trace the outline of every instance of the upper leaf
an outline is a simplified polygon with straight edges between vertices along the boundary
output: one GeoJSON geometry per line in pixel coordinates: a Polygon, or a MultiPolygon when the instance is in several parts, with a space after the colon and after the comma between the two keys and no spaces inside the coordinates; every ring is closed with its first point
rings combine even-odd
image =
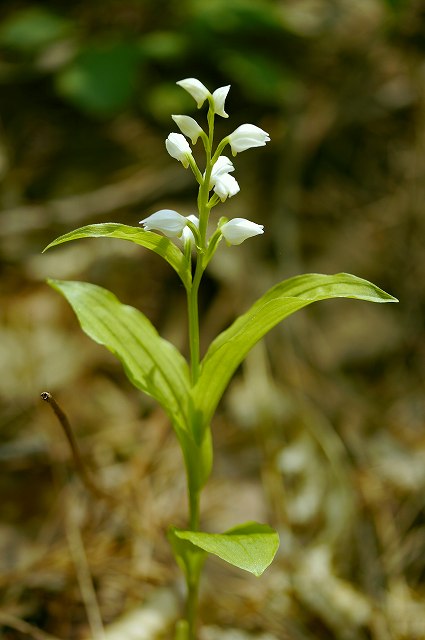
{"type": "Polygon", "coordinates": [[[189,263],[181,251],[167,238],[156,233],[144,230],[140,228],[116,223],[91,224],[72,231],[57,238],[46,247],[44,251],[59,244],[73,240],[82,238],[95,237],[111,237],[130,241],[151,250],[160,255],[170,264],[180,277],[185,287],[188,288],[191,282],[191,272],[189,263]]]}
{"type": "Polygon", "coordinates": [[[259,577],[271,563],[279,546],[279,537],[276,531],[267,525],[254,522],[248,522],[233,528],[222,534],[217,534],[173,529],[173,534],[179,539],[188,541],[198,548],[215,555],[235,566],[250,572],[259,577]]]}
{"type": "Polygon", "coordinates": [[[202,362],[200,376],[193,390],[193,410],[197,417],[199,434],[209,424],[216,407],[231,377],[252,347],[269,331],[282,320],[296,311],[316,301],[332,298],[351,298],[380,303],[397,301],[398,300],[368,281],[349,274],[342,273],[334,275],[308,274],[294,277],[277,284],[258,300],[254,304],[246,313],[241,316],[212,342],[202,362]]]}
{"type": "Polygon", "coordinates": [[[159,336],[156,330],[144,314],[132,307],[121,303],[111,292],[96,285],[80,282],[49,280],[48,283],[65,297],[75,311],[83,331],[96,342],[105,346],[121,361],[128,377],[135,386],[156,399],[163,407],[170,417],[175,426],[185,430],[188,424],[187,407],[187,399],[190,386],[187,362],[173,345],[159,336]]]}

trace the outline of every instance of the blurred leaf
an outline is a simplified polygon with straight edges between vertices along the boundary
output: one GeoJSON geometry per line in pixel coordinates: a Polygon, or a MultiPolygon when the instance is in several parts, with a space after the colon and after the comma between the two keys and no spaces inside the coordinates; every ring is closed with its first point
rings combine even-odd
{"type": "Polygon", "coordinates": [[[383,4],[385,5],[392,10],[396,11],[405,7],[409,6],[409,4],[410,4],[408,0],[383,0],[383,4]]]}
{"type": "Polygon", "coordinates": [[[196,547],[219,557],[232,565],[254,574],[259,577],[271,563],[279,547],[279,537],[276,531],[267,525],[254,522],[248,522],[233,528],[222,534],[218,534],[172,529],[174,536],[191,543],[196,547]]]}
{"type": "Polygon", "coordinates": [[[144,35],[140,42],[139,47],[144,56],[151,59],[161,61],[172,60],[185,54],[187,50],[188,44],[187,40],[182,33],[175,31],[157,31],[144,35]]]}
{"type": "Polygon", "coordinates": [[[120,360],[129,379],[135,386],[157,400],[168,414],[174,425],[184,431],[187,427],[187,399],[190,387],[188,366],[185,359],[173,345],[159,336],[156,330],[144,314],[132,307],[121,303],[110,291],[96,285],[82,282],[48,280],[49,285],[63,295],[72,307],[84,332],[96,342],[103,345],[120,360]]]}
{"type": "Polygon", "coordinates": [[[95,237],[100,237],[115,238],[130,241],[153,251],[164,258],[177,273],[186,287],[190,285],[191,277],[190,266],[183,254],[169,239],[156,233],[144,230],[138,227],[134,227],[117,223],[90,224],[72,231],[57,238],[46,247],[44,251],[60,244],[77,239],[95,237]]]}
{"type": "Polygon", "coordinates": [[[196,109],[196,104],[188,93],[184,92],[175,84],[167,82],[158,84],[150,88],[149,94],[144,98],[145,104],[154,118],[161,122],[166,123],[168,127],[173,126],[170,114],[175,113],[193,113],[196,109]]]}
{"type": "Polygon", "coordinates": [[[209,424],[215,409],[234,372],[253,346],[276,325],[285,318],[300,309],[314,302],[331,298],[351,298],[379,303],[396,302],[397,300],[370,282],[349,274],[342,273],[334,275],[308,274],[294,277],[284,281],[273,287],[264,295],[244,314],[237,318],[235,322],[212,342],[201,364],[201,373],[193,392],[194,408],[198,413],[197,417],[200,422],[198,429],[202,434],[202,428],[209,424]]]}
{"type": "Polygon", "coordinates": [[[11,14],[0,27],[0,44],[4,45],[13,49],[20,50],[24,52],[31,52],[36,51],[53,42],[64,37],[70,33],[72,26],[71,21],[63,18],[41,7],[32,7],[11,14]]]}
{"type": "Polygon", "coordinates": [[[224,57],[225,59],[222,64],[221,71],[225,73],[242,87],[246,96],[252,101],[261,101],[270,104],[281,104],[288,95],[299,91],[299,83],[293,75],[287,70],[282,69],[276,61],[256,52],[229,50],[224,57]]]}
{"type": "Polygon", "coordinates": [[[141,56],[138,45],[134,42],[116,42],[99,45],[89,45],[79,53],[75,60],[58,75],[56,81],[57,90],[64,97],[83,110],[95,115],[102,116],[112,115],[128,105],[136,87],[137,74],[141,56]]]}
{"type": "Polygon", "coordinates": [[[236,31],[240,34],[247,30],[256,32],[265,31],[270,33],[282,27],[278,12],[273,4],[269,3],[259,2],[255,0],[248,2],[245,0],[207,0],[191,0],[191,14],[196,19],[208,30],[212,29],[218,32],[227,33],[236,31]]]}

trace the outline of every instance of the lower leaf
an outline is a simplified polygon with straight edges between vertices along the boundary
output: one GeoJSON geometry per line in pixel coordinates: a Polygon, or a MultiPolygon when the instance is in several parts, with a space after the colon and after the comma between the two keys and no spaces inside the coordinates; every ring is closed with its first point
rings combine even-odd
{"type": "Polygon", "coordinates": [[[84,332],[96,342],[103,345],[121,361],[128,377],[135,386],[156,399],[163,407],[170,417],[175,427],[183,431],[188,426],[187,401],[190,388],[188,367],[184,358],[173,345],[159,336],[156,330],[144,314],[132,307],[121,303],[111,292],[99,286],[83,282],[48,280],[49,284],[66,298],[75,312],[84,332]]]}
{"type": "Polygon", "coordinates": [[[190,542],[183,539],[178,535],[179,530],[171,526],[168,531],[168,537],[177,563],[184,574],[189,581],[195,579],[200,573],[206,557],[206,552],[194,545],[190,542]]]}
{"type": "Polygon", "coordinates": [[[267,525],[254,522],[247,522],[231,529],[224,533],[219,534],[173,529],[173,535],[180,540],[188,542],[199,549],[217,556],[236,567],[243,569],[259,577],[271,563],[279,547],[279,537],[276,531],[267,525]]]}

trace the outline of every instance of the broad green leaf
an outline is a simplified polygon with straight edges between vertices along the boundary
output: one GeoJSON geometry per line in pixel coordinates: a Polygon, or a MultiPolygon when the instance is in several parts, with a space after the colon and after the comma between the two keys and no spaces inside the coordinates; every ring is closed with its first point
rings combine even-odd
{"type": "Polygon", "coordinates": [[[170,417],[174,425],[182,430],[187,429],[187,398],[190,386],[188,366],[185,359],[173,345],[159,336],[156,330],[144,314],[132,307],[121,303],[111,292],[96,285],[80,282],[49,280],[48,284],[63,295],[71,305],[77,316],[83,331],[96,342],[105,346],[121,361],[128,377],[135,386],[156,399],[163,407],[170,417]]]}
{"type": "Polygon", "coordinates": [[[267,525],[254,522],[249,522],[237,526],[222,534],[214,534],[173,529],[173,533],[176,537],[191,543],[196,547],[219,557],[232,565],[250,572],[259,577],[271,563],[279,546],[279,537],[276,531],[267,525]]]}
{"type": "Polygon", "coordinates": [[[164,258],[178,274],[186,288],[190,286],[191,276],[190,266],[183,254],[169,239],[153,232],[145,231],[141,228],[115,223],[105,223],[85,226],[72,231],[57,238],[46,247],[44,251],[62,243],[77,239],[95,237],[104,237],[115,238],[130,241],[151,250],[164,258]]]}
{"type": "Polygon", "coordinates": [[[197,431],[201,433],[203,428],[209,424],[217,405],[233,374],[253,346],[278,323],[296,311],[316,301],[332,298],[350,298],[380,303],[397,302],[396,299],[368,281],[349,274],[342,273],[334,275],[308,274],[294,277],[277,284],[256,302],[246,313],[241,316],[226,330],[221,333],[211,344],[202,362],[200,376],[193,390],[193,410],[198,420],[197,431]]]}

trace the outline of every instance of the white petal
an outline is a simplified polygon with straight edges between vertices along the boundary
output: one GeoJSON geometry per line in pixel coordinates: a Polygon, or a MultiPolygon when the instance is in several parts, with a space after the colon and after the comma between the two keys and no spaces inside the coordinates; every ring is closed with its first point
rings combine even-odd
{"type": "Polygon", "coordinates": [[[263,225],[259,225],[246,219],[240,218],[234,218],[222,226],[221,229],[222,234],[227,242],[232,245],[238,245],[248,238],[264,233],[264,229],[263,225]]]}
{"type": "MultiPolygon", "coordinates": [[[[192,245],[195,241],[193,234],[189,227],[186,225],[182,232],[181,239],[184,243],[185,244],[188,242],[192,245]]],[[[190,220],[198,229],[199,227],[199,220],[197,216],[193,215],[189,215],[188,217],[187,215],[187,220],[190,220]]]]}
{"type": "Polygon", "coordinates": [[[227,197],[232,197],[240,191],[240,188],[235,178],[228,173],[222,175],[217,177],[215,182],[214,189],[215,193],[220,197],[221,201],[225,201],[227,197]]]}
{"type": "Polygon", "coordinates": [[[164,209],[156,212],[155,213],[140,221],[146,231],[152,230],[159,231],[168,237],[180,237],[186,225],[187,221],[185,217],[173,210],[164,209]]]}
{"type": "Polygon", "coordinates": [[[170,133],[168,137],[165,142],[168,153],[174,158],[182,162],[183,165],[186,169],[189,165],[189,157],[192,156],[192,152],[188,142],[182,134],[174,133],[170,133]]]}
{"type": "Polygon", "coordinates": [[[264,146],[270,139],[269,134],[257,126],[250,124],[243,124],[236,129],[228,138],[234,156],[239,152],[255,147],[264,146]]]}
{"type": "Polygon", "coordinates": [[[234,171],[234,166],[231,160],[225,156],[220,156],[214,164],[211,175],[211,179],[213,180],[219,176],[234,171]]]}
{"type": "Polygon", "coordinates": [[[225,156],[220,156],[214,164],[212,169],[210,182],[209,187],[210,189],[213,188],[216,182],[219,177],[234,171],[234,166],[231,160],[225,156]]]}
{"type": "Polygon", "coordinates": [[[206,87],[198,80],[194,78],[188,78],[175,83],[184,89],[194,98],[197,103],[197,107],[200,108],[204,102],[210,95],[210,93],[206,87]]]}
{"type": "Polygon", "coordinates": [[[196,144],[199,137],[202,132],[202,129],[194,119],[188,116],[184,115],[172,115],[172,118],[175,122],[183,134],[191,139],[192,144],[196,144]]]}
{"type": "Polygon", "coordinates": [[[227,119],[228,115],[224,110],[224,104],[228,93],[230,89],[230,84],[219,88],[214,91],[212,95],[214,107],[214,112],[223,117],[227,119]]]}

